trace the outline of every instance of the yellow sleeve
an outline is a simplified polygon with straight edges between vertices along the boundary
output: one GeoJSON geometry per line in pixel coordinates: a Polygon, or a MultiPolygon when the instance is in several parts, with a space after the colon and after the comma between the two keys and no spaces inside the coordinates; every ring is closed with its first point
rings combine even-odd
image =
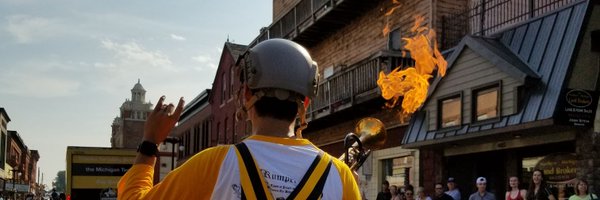
{"type": "Polygon", "coordinates": [[[338,159],[334,158],[332,158],[334,166],[338,169],[343,187],[343,199],[346,200],[357,200],[361,199],[360,192],[356,181],[351,171],[347,165],[338,159]]]}
{"type": "Polygon", "coordinates": [[[159,184],[152,186],[152,184],[154,170],[153,166],[142,164],[133,165],[121,179],[118,184],[118,199],[128,200],[171,199],[210,199],[219,174],[220,167],[230,147],[228,144],[227,146],[220,146],[207,149],[197,154],[184,163],[184,164],[168,174],[159,184]]]}

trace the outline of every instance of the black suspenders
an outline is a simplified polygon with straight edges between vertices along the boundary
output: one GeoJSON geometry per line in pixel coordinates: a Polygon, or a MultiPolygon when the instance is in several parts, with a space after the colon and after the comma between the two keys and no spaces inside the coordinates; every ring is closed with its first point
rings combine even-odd
{"type": "MultiPolygon", "coordinates": [[[[288,197],[289,200],[294,199],[302,192],[307,199],[316,200],[320,198],[332,164],[331,160],[327,160],[318,153],[306,173],[296,187],[288,197]],[[317,168],[322,168],[325,167],[325,169],[320,169],[320,174],[315,174],[316,176],[312,176],[314,179],[318,177],[318,181],[309,181],[311,177],[317,168]],[[307,197],[306,195],[306,191],[310,191],[307,197]],[[307,189],[311,189],[312,186],[312,190],[305,190],[307,189]]],[[[248,199],[272,199],[272,196],[269,190],[262,187],[263,183],[261,179],[261,174],[258,173],[258,170],[253,158],[246,145],[242,142],[235,145],[236,148],[239,153],[238,160],[241,156],[245,170],[244,172],[240,166],[240,174],[242,175],[246,172],[252,186],[252,190],[256,196],[254,197],[244,191],[249,188],[245,188],[242,182],[242,193],[241,197],[243,200],[248,199]]]]}

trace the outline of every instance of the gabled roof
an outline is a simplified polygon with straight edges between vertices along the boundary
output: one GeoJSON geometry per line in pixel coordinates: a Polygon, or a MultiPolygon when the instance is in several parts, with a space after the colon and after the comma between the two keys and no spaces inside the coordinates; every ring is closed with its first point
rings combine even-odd
{"type": "MultiPolygon", "coordinates": [[[[467,47],[475,51],[480,55],[492,63],[497,68],[523,83],[537,80],[541,77],[535,72],[523,61],[509,49],[504,46],[497,38],[470,36],[465,36],[457,46],[452,49],[454,49],[447,59],[448,63],[448,74],[451,71],[454,64],[462,53],[465,48],[467,47]]],[[[438,85],[443,79],[438,77],[432,84],[428,91],[428,97],[432,95],[438,85]]]]}
{"type": "MultiPolygon", "coordinates": [[[[533,18],[523,23],[514,26],[492,36],[492,38],[466,37],[457,48],[468,46],[472,48],[505,72],[514,76],[524,78],[538,78],[539,86],[532,90],[520,110],[515,114],[502,117],[497,122],[481,124],[464,124],[459,128],[451,130],[429,131],[426,117],[426,111],[419,110],[412,118],[402,142],[404,148],[412,148],[469,138],[473,138],[500,133],[509,130],[504,128],[512,127],[518,129],[530,128],[534,125],[551,125],[557,102],[566,79],[587,10],[589,1],[580,1],[539,17],[533,18]]],[[[450,70],[452,62],[461,54],[460,49],[456,49],[448,60],[450,70]]],[[[433,91],[440,80],[436,80],[429,90],[433,91]]]]}
{"type": "Polygon", "coordinates": [[[12,121],[11,120],[6,111],[3,107],[0,107],[0,114],[5,116],[5,117],[7,121],[8,122],[12,121]]]}
{"type": "Polygon", "coordinates": [[[234,63],[237,62],[238,58],[248,49],[248,46],[239,44],[231,43],[232,42],[227,42],[226,41],[225,46],[229,48],[231,54],[234,60],[234,63]]]}
{"type": "Polygon", "coordinates": [[[219,77],[219,73],[222,69],[222,67],[221,63],[223,60],[225,53],[229,53],[232,57],[233,59],[232,63],[237,64],[239,57],[245,53],[248,47],[247,45],[237,44],[228,41],[224,43],[224,47],[222,51],[218,66],[217,71],[213,80],[212,85],[212,89],[211,87],[212,92],[210,92],[208,97],[210,102],[212,103],[213,96],[216,91],[215,84],[219,77]]]}

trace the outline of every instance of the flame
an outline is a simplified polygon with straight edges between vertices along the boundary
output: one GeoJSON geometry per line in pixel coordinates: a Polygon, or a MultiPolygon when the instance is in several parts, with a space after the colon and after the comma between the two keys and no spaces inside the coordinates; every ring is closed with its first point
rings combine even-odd
{"type": "Polygon", "coordinates": [[[403,97],[401,105],[402,110],[401,115],[401,121],[408,116],[416,111],[424,102],[427,97],[429,83],[429,79],[433,77],[431,74],[436,69],[439,76],[445,76],[447,64],[437,47],[435,31],[427,27],[422,25],[424,20],[422,17],[416,17],[415,23],[410,30],[415,36],[407,38],[402,38],[406,43],[404,48],[408,50],[411,56],[415,61],[415,67],[408,67],[403,70],[399,67],[395,69],[387,75],[382,71],[379,75],[377,82],[382,92],[382,97],[389,102],[385,105],[391,108],[397,106],[399,98],[403,97]]]}
{"type": "Polygon", "coordinates": [[[392,0],[393,7],[388,10],[384,15],[386,19],[386,23],[382,31],[384,37],[388,35],[391,30],[389,24],[389,19],[390,15],[392,15],[395,11],[397,9],[400,7],[400,2],[397,0],[392,0]]]}

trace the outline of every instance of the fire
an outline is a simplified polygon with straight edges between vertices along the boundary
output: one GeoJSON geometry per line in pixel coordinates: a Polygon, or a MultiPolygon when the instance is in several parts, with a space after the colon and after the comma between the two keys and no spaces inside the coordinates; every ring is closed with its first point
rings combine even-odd
{"type": "Polygon", "coordinates": [[[388,35],[391,30],[390,31],[389,22],[389,16],[394,13],[394,11],[400,7],[400,2],[397,0],[392,0],[393,7],[388,10],[384,15],[386,18],[386,24],[382,31],[384,37],[388,35]]]}
{"type": "Polygon", "coordinates": [[[410,29],[414,36],[407,38],[402,38],[406,43],[404,48],[408,50],[411,56],[415,61],[415,66],[406,68],[403,70],[399,67],[395,69],[387,75],[382,71],[379,75],[377,82],[382,92],[382,97],[388,101],[386,105],[390,108],[397,106],[399,98],[403,97],[401,106],[402,110],[401,117],[403,119],[416,111],[424,102],[427,97],[429,84],[429,80],[432,76],[433,71],[436,69],[439,76],[444,76],[446,72],[447,63],[439,51],[436,42],[435,31],[427,27],[422,25],[424,20],[422,17],[417,17],[414,26],[410,29]]]}

